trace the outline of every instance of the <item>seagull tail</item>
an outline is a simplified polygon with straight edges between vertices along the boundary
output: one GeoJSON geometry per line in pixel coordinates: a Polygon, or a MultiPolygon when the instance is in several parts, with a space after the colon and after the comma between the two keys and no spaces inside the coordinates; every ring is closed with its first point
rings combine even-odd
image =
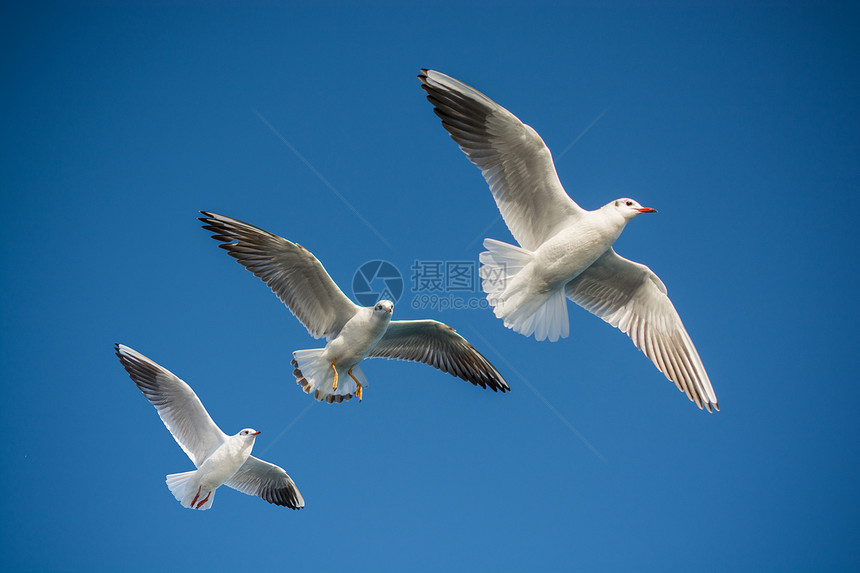
{"type": "Polygon", "coordinates": [[[504,325],[527,337],[534,334],[537,341],[548,339],[554,342],[569,335],[569,326],[565,294],[563,289],[544,295],[531,292],[528,288],[529,282],[519,274],[535,257],[531,251],[492,239],[485,239],[484,246],[487,250],[480,254],[482,287],[487,294],[487,299],[494,308],[494,314],[504,320],[504,325]]]}
{"type": "Polygon", "coordinates": [[[213,505],[215,490],[203,490],[199,482],[197,470],[191,471],[166,475],[166,481],[167,485],[174,497],[181,503],[183,507],[204,510],[208,509],[213,505]]]}
{"type": "MultiPolygon", "coordinates": [[[[322,357],[324,349],[295,350],[291,363],[294,367],[293,374],[305,393],[312,394],[318,401],[330,403],[339,403],[351,399],[355,393],[357,388],[355,382],[346,372],[338,368],[338,385],[336,391],[333,387],[334,383],[334,370],[331,363],[322,357]]],[[[366,386],[366,379],[359,366],[354,366],[352,372],[362,384],[366,386]]]]}

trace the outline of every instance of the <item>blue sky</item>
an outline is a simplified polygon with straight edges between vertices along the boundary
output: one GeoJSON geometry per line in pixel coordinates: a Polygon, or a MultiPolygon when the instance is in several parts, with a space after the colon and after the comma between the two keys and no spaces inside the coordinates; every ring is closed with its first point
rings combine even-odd
{"type": "Polygon", "coordinates": [[[587,571],[857,570],[860,457],[858,416],[858,259],[853,247],[860,186],[858,9],[847,4],[685,5],[672,2],[573,6],[449,3],[432,8],[305,3],[290,5],[95,3],[4,5],[0,22],[2,81],[0,367],[2,444],[0,565],[4,570],[587,571]],[[560,179],[577,203],[591,210],[624,195],[660,211],[632,222],[615,246],[621,255],[649,265],[665,282],[710,374],[722,411],[712,416],[698,410],[619,332],[571,304],[571,337],[556,343],[534,342],[508,330],[488,310],[415,308],[414,261],[476,261],[483,236],[512,242],[480,174],[442,129],[415,77],[423,66],[438,69],[478,88],[536,129],[554,152],[560,179]],[[368,260],[390,261],[405,277],[396,319],[437,318],[456,328],[497,366],[513,388],[509,395],[484,391],[423,365],[375,360],[362,366],[370,382],[362,404],[318,405],[297,388],[288,364],[293,350],[320,346],[264,285],[218,249],[195,218],[200,209],[237,217],[308,247],[349,295],[354,274],[368,260]],[[287,469],[308,503],[296,513],[224,488],[210,512],[184,510],[169,494],[163,476],[193,468],[113,355],[115,341],[137,349],[186,380],[228,434],[250,426],[262,431],[254,453],[287,469]]]}

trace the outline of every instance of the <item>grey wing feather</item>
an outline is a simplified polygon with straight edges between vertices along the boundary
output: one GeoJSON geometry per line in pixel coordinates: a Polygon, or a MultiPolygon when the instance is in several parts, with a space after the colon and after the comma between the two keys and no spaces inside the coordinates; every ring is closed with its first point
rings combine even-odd
{"type": "Polygon", "coordinates": [[[116,354],[126,371],[145,396],[155,407],[163,422],[179,445],[191,459],[197,467],[219,446],[228,438],[214,422],[190,386],[170,372],[153,361],[127,346],[117,344],[116,354]]]}
{"type": "Polygon", "coordinates": [[[704,366],[676,310],[668,297],[665,285],[648,267],[621,257],[611,248],[585,271],[566,285],[566,294],[571,300],[628,335],[636,346],[645,353],[660,371],[701,408],[719,410],[717,399],[704,366]]]}
{"type": "Polygon", "coordinates": [[[280,467],[251,456],[225,484],[232,488],[249,495],[257,496],[270,503],[295,509],[300,509],[304,507],[305,503],[301,494],[290,476],[280,467]]]}
{"type": "Polygon", "coordinates": [[[473,88],[440,72],[424,69],[418,77],[443,126],[473,163],[480,169],[491,190],[498,207],[510,231],[522,247],[533,251],[556,232],[572,218],[577,218],[584,212],[565,192],[558,178],[550,151],[536,131],[523,123],[514,115],[473,88]]]}
{"type": "Polygon", "coordinates": [[[367,356],[422,362],[481,387],[504,392],[510,389],[503,377],[492,364],[467,341],[446,324],[432,320],[418,320],[414,321],[392,321],[382,338],[367,356]]]}
{"type": "Polygon", "coordinates": [[[256,276],[266,283],[315,338],[324,336],[330,339],[336,336],[343,326],[355,313],[358,307],[341,291],[312,253],[300,245],[241,221],[201,210],[204,217],[198,218],[204,223],[203,228],[214,233],[213,238],[221,242],[221,247],[256,276]]]}

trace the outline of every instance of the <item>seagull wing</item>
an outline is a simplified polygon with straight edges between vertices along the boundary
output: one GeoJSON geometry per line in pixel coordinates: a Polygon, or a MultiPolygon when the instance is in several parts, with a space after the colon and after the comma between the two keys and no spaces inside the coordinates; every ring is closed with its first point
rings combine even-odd
{"type": "Polygon", "coordinates": [[[480,169],[491,190],[501,214],[514,237],[522,247],[534,251],[548,238],[552,236],[572,218],[577,218],[584,212],[567,194],[559,181],[549,149],[534,129],[524,124],[510,112],[471,87],[440,72],[422,69],[422,74],[418,76],[429,101],[435,106],[435,113],[441,118],[443,126],[473,163],[480,169]]]}
{"type": "Polygon", "coordinates": [[[504,392],[510,390],[509,386],[494,366],[467,341],[446,324],[432,320],[417,320],[413,321],[392,321],[382,338],[367,356],[421,362],[482,387],[504,392]]]}
{"type": "Polygon", "coordinates": [[[163,422],[176,441],[198,468],[218,446],[228,438],[214,422],[190,386],[170,372],[145,356],[126,346],[117,344],[116,354],[129,375],[146,397],[155,407],[163,422]]]}
{"type": "Polygon", "coordinates": [[[566,294],[571,300],[628,335],[636,346],[681,390],[701,408],[719,410],[716,396],[701,360],[676,310],[667,295],[667,289],[660,279],[646,266],[621,257],[611,248],[587,269],[566,285],[566,294]]]}
{"type": "Polygon", "coordinates": [[[270,503],[295,509],[302,509],[305,504],[302,496],[292,479],[282,468],[254,457],[250,456],[234,475],[224,483],[228,486],[249,495],[257,496],[270,503]]]}
{"type": "Polygon", "coordinates": [[[336,336],[345,324],[356,312],[358,308],[338,287],[312,253],[300,245],[241,221],[201,210],[204,217],[198,218],[204,223],[203,228],[216,234],[211,237],[221,242],[221,248],[269,286],[272,290],[315,338],[324,336],[330,339],[336,336]]]}

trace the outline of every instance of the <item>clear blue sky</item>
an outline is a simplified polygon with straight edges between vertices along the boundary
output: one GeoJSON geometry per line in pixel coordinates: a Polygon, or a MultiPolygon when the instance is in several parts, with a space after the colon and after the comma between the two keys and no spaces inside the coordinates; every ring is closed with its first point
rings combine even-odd
{"type": "Polygon", "coordinates": [[[4,6],[0,18],[0,193],[2,283],[0,287],[0,428],[2,440],[0,566],[3,570],[516,571],[728,571],[857,570],[860,503],[857,214],[860,209],[860,57],[858,8],[774,3],[760,7],[630,3],[612,7],[453,3],[430,8],[303,3],[290,7],[261,6],[93,2],[4,6]],[[664,280],[709,372],[723,412],[699,412],[621,333],[571,304],[571,337],[555,344],[527,339],[504,328],[489,310],[414,309],[410,267],[417,261],[475,261],[484,236],[512,242],[483,179],[441,127],[415,77],[421,67],[436,68],[478,88],[535,128],[553,151],[565,189],[586,209],[627,195],[660,212],[634,221],[615,246],[620,254],[648,265],[664,280]],[[353,273],[367,260],[386,259],[402,272],[406,289],[394,312],[397,319],[436,318],[452,325],[496,364],[513,390],[495,395],[425,366],[376,360],[362,366],[370,382],[363,404],[318,405],[298,390],[288,364],[293,350],[320,346],[264,285],[217,248],[195,218],[200,208],[239,218],[308,247],[350,296],[353,273]],[[230,434],[248,425],[262,431],[254,453],[287,469],[308,503],[296,513],[225,488],[207,513],[184,510],[168,492],[163,476],[193,468],[113,355],[115,341],[136,348],[190,383],[221,427],[230,434]]]}

